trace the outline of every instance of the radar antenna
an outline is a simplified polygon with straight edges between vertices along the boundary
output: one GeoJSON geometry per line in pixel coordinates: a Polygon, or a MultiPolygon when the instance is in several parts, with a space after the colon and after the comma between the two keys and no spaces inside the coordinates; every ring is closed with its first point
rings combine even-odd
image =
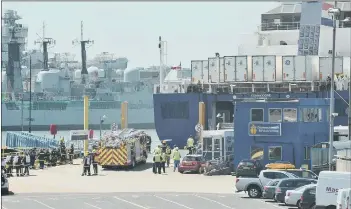
{"type": "Polygon", "coordinates": [[[43,26],[43,37],[33,43],[37,44],[41,44],[39,45],[43,47],[43,71],[47,71],[49,70],[48,61],[48,46],[51,45],[55,45],[56,43],[56,41],[54,39],[45,37],[45,28],[46,26],[44,21],[43,26]]]}
{"type": "MultiPolygon", "coordinates": [[[[84,29],[83,25],[83,21],[81,21],[81,39],[80,41],[81,49],[82,67],[81,73],[82,77],[82,84],[86,84],[87,82],[88,71],[87,70],[87,66],[86,61],[87,63],[86,54],[86,46],[87,44],[91,44],[90,47],[93,43],[94,45],[94,40],[84,40],[83,37],[83,29],[84,29]]],[[[80,42],[76,40],[78,39],[76,39],[72,41],[73,46],[74,45],[76,45],[80,42]]]]}

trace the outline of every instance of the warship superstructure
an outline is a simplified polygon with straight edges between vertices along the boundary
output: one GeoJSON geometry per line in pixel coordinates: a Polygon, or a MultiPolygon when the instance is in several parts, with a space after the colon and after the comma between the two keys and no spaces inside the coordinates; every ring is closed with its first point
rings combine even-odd
{"type": "MultiPolygon", "coordinates": [[[[140,68],[128,69],[128,58],[118,58],[105,51],[90,61],[86,59],[85,48],[82,43],[88,41],[81,40],[82,58],[79,62],[74,60],[74,56],[68,53],[62,54],[57,53],[50,59],[48,55],[48,45],[56,43],[52,38],[42,37],[41,44],[43,51],[28,51],[23,54],[24,48],[18,49],[23,65],[22,70],[15,78],[16,82],[24,83],[20,92],[10,93],[7,83],[9,77],[6,72],[13,71],[7,67],[2,75],[2,130],[43,130],[49,130],[50,124],[56,124],[59,130],[83,129],[83,95],[89,95],[89,129],[99,128],[102,116],[106,115],[107,117],[102,124],[103,128],[109,128],[112,123],[120,124],[121,102],[128,101],[128,121],[131,128],[154,128],[153,103],[153,86],[159,82],[159,66],[154,66],[147,68],[140,68]]],[[[10,64],[11,60],[1,60],[10,64]]],[[[171,69],[167,66],[166,73],[171,69]]]]}

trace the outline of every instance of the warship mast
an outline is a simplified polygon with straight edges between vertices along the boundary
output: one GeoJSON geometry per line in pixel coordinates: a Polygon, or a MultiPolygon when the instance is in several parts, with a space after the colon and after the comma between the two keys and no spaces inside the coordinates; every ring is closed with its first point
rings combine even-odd
{"type": "MultiPolygon", "coordinates": [[[[92,40],[84,40],[83,37],[83,21],[81,21],[81,37],[80,41],[81,49],[82,67],[81,73],[82,83],[82,84],[86,84],[87,82],[88,73],[87,68],[86,48],[86,44],[94,44],[94,41],[92,40]]],[[[77,44],[78,41],[72,41],[72,44],[77,44]]]]}
{"type": "Polygon", "coordinates": [[[49,70],[48,61],[48,46],[56,44],[56,41],[54,39],[50,38],[46,38],[45,35],[45,23],[43,23],[43,35],[42,40],[38,41],[35,41],[35,44],[42,44],[43,52],[43,71],[47,71],[49,70]]]}

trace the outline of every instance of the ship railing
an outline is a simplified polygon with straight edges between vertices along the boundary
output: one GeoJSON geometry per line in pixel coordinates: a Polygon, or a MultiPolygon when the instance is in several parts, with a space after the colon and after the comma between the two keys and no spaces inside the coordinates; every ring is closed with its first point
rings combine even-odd
{"type": "Polygon", "coordinates": [[[300,29],[300,22],[283,22],[277,23],[271,22],[273,23],[262,23],[262,24],[258,26],[260,32],[261,31],[266,31],[283,30],[296,30],[300,29]]]}
{"type": "MultiPolygon", "coordinates": [[[[325,81],[293,81],[289,82],[246,82],[224,83],[215,83],[191,84],[193,85],[185,84],[169,84],[163,85],[161,90],[159,85],[155,85],[154,90],[155,94],[163,93],[167,94],[174,93],[208,93],[212,94],[233,93],[255,93],[278,92],[302,92],[321,91],[328,90],[328,83],[325,81]]],[[[338,88],[337,86],[336,90],[347,90],[348,88],[338,88]]]]}

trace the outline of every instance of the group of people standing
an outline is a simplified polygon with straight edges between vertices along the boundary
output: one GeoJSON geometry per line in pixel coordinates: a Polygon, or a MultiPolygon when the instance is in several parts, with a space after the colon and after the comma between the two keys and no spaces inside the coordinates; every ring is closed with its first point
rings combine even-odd
{"type": "Polygon", "coordinates": [[[84,157],[83,162],[83,171],[82,176],[86,175],[91,176],[91,165],[93,165],[93,175],[98,175],[98,164],[97,157],[98,155],[95,149],[91,152],[88,152],[88,155],[84,157]]]}
{"type": "Polygon", "coordinates": [[[163,173],[167,173],[165,168],[170,166],[170,160],[172,156],[174,163],[174,167],[173,171],[175,172],[179,165],[181,156],[178,147],[174,146],[173,150],[167,145],[165,141],[161,142],[163,144],[156,147],[153,152],[153,173],[158,174],[156,173],[161,174],[161,170],[163,173]]]}

